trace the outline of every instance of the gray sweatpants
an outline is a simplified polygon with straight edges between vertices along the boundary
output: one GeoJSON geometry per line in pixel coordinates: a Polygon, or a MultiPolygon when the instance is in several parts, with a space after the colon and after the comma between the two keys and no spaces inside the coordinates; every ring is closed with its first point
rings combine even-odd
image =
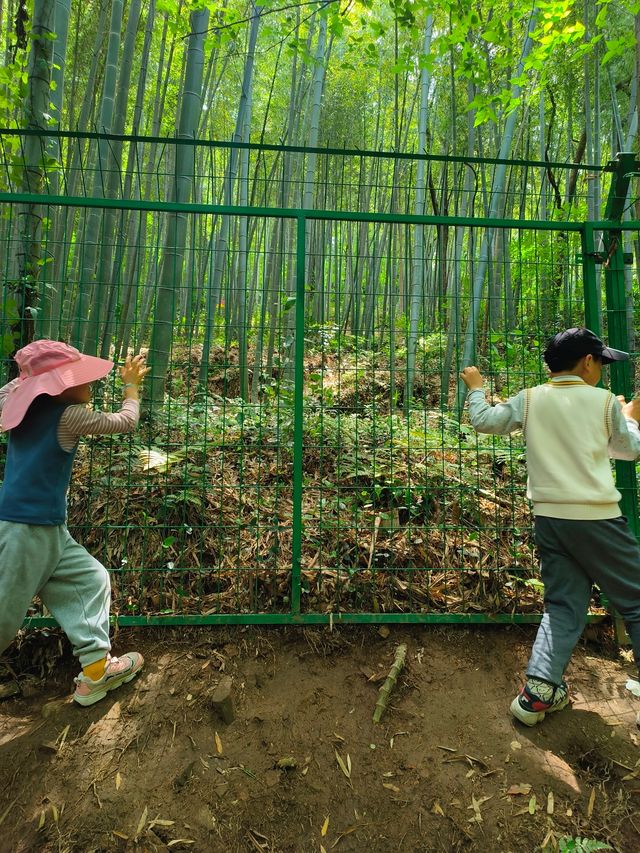
{"type": "Polygon", "coordinates": [[[640,672],[640,549],[623,516],[608,520],[570,520],[536,516],[535,521],[535,538],[541,561],[541,574],[544,585],[544,615],[538,630],[526,674],[559,685],[574,648],[585,626],[592,586],[595,582],[623,618],[632,644],[635,661],[640,672]]]}
{"type": "Polygon", "coordinates": [[[99,660],[110,650],[109,631],[110,584],[107,570],[73,539],[64,525],[56,526],[33,525],[0,521],[0,654],[9,646],[22,622],[33,596],[37,594],[67,635],[83,667],[99,660]]]}

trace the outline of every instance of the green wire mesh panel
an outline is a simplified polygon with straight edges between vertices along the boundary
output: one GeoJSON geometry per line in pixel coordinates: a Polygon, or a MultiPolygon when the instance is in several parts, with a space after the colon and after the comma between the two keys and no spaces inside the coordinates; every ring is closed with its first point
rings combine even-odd
{"type": "MultiPolygon", "coordinates": [[[[216,297],[218,310],[210,334],[208,370],[201,370],[205,317],[201,303],[209,297],[202,287],[203,266],[210,263],[207,240],[195,237],[213,233],[213,217],[187,216],[187,229],[193,240],[185,256],[185,272],[170,313],[177,318],[171,331],[168,374],[165,399],[150,406],[131,450],[122,452],[119,494],[105,495],[105,519],[99,526],[94,516],[83,534],[83,542],[98,554],[109,553],[109,567],[116,569],[115,587],[122,614],[211,614],[277,610],[283,606],[282,596],[276,597],[281,505],[291,505],[291,454],[281,452],[276,423],[266,423],[265,409],[258,394],[254,405],[246,398],[249,367],[238,355],[246,330],[247,281],[234,278],[234,284],[216,297]],[[108,525],[107,507],[115,507],[115,515],[126,522],[117,531],[108,525]]],[[[145,294],[134,294],[141,313],[134,315],[131,342],[145,347],[150,319],[144,309],[145,294]]],[[[153,306],[158,300],[153,273],[146,304],[153,306]]],[[[95,482],[94,496],[87,496],[91,505],[103,492],[103,483],[95,482]]],[[[280,400],[278,380],[271,387],[273,399],[280,400]]],[[[264,252],[254,254],[253,263],[264,264],[264,252]]],[[[238,260],[230,255],[225,262],[236,269],[238,260]]],[[[89,458],[87,475],[95,470],[95,462],[89,458]]],[[[152,254],[160,253],[160,247],[151,245],[152,254]]]]}
{"type": "MultiPolygon", "coordinates": [[[[487,389],[495,402],[544,379],[541,353],[547,337],[565,326],[609,317],[601,308],[603,270],[593,271],[594,253],[583,224],[594,168],[471,160],[362,153],[60,133],[47,135],[0,131],[0,241],[3,267],[2,352],[7,377],[15,348],[33,337],[58,337],[117,362],[142,348],[153,372],[145,383],[142,425],[132,436],[86,438],[80,445],[68,502],[71,532],[112,572],[113,611],[124,624],[241,622],[534,620],[542,608],[527,504],[522,437],[475,436],[466,419],[458,376],[461,365],[475,360],[487,378],[487,389]],[[549,167],[555,168],[560,197],[548,180],[549,167]]],[[[117,410],[122,393],[115,373],[95,388],[95,407],[117,410]]]]}
{"type": "MultiPolygon", "coordinates": [[[[263,288],[257,310],[251,283],[270,263],[283,272],[295,267],[293,222],[273,219],[268,224],[282,235],[281,248],[269,255],[263,247],[243,255],[229,248],[225,251],[223,287],[216,292],[202,285],[211,262],[210,238],[216,225],[214,216],[187,215],[188,244],[181,287],[175,291],[165,400],[151,402],[138,433],[129,441],[94,439],[84,448],[71,495],[70,521],[84,544],[113,570],[114,609],[128,616],[188,614],[214,618],[223,614],[287,613],[291,599],[291,560],[293,383],[289,375],[286,301],[263,288]],[[256,311],[258,319],[248,341],[247,315],[256,311]],[[208,359],[203,369],[203,342],[208,336],[208,359]],[[206,303],[213,303],[215,310],[208,315],[206,303]],[[93,507],[89,519],[85,507],[93,507]]],[[[129,343],[146,351],[157,297],[154,271],[146,284],[137,284],[129,343]]],[[[239,231],[264,228],[266,222],[246,217],[227,217],[231,243],[239,231]]],[[[149,240],[144,249],[156,257],[163,248],[149,240]]]]}
{"type": "MultiPolygon", "coordinates": [[[[304,608],[386,613],[513,613],[540,612],[540,598],[525,489],[526,475],[522,437],[479,436],[457,416],[457,379],[465,334],[487,341],[476,358],[494,401],[503,400],[525,386],[544,381],[541,355],[547,335],[561,326],[584,323],[582,268],[576,259],[581,247],[579,234],[497,232],[488,293],[474,324],[468,310],[468,293],[474,270],[474,257],[467,255],[456,262],[441,263],[442,229],[391,225],[386,232],[367,224],[313,222],[307,240],[322,249],[308,258],[305,351],[305,529],[302,566],[304,608]],[[403,270],[417,271],[410,257],[417,249],[425,261],[413,305],[411,275],[402,280],[403,270]],[[447,309],[460,320],[446,329],[441,318],[447,309]]],[[[481,245],[477,229],[467,239],[481,245]]]]}

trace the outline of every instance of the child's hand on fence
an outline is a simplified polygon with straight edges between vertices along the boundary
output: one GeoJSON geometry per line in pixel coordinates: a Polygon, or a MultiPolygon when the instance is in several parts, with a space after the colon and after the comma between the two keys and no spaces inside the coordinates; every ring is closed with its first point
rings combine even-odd
{"type": "Polygon", "coordinates": [[[121,378],[125,386],[125,396],[132,396],[137,395],[138,388],[146,374],[150,372],[150,368],[146,366],[145,356],[141,354],[132,357],[127,356],[125,363],[120,370],[121,378]]]}
{"type": "Polygon", "coordinates": [[[640,398],[634,398],[629,402],[624,405],[622,410],[625,417],[629,417],[639,422],[640,422],[640,398]]]}
{"type": "Polygon", "coordinates": [[[483,378],[477,367],[473,366],[465,367],[460,374],[460,377],[470,391],[480,389],[483,387],[483,378]]]}

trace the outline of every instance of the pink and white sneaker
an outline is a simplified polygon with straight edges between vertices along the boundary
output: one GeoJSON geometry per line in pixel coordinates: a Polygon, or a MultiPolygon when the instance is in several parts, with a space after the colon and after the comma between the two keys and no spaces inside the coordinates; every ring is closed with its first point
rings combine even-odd
{"type": "Polygon", "coordinates": [[[116,689],[123,684],[131,681],[143,667],[144,663],[142,655],[136,652],[129,652],[119,658],[107,655],[107,663],[104,674],[101,679],[95,681],[85,676],[82,672],[74,679],[76,686],[73,699],[82,706],[89,706],[103,699],[109,691],[116,689]]]}

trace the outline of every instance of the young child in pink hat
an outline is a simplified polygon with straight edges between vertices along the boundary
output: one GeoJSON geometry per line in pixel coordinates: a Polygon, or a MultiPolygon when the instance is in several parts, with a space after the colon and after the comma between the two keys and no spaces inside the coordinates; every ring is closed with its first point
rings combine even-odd
{"type": "Polygon", "coordinates": [[[143,666],[143,657],[135,651],[118,658],[110,656],[109,632],[110,582],[107,570],[70,536],[66,526],[66,496],[80,436],[133,432],[139,420],[139,385],[148,371],[143,356],[128,357],[120,372],[124,387],[124,400],[119,413],[107,414],[88,409],[92,383],[106,376],[113,369],[113,362],[80,353],[72,346],[52,340],[37,340],[18,351],[14,357],[20,369],[19,377],[0,389],[0,426],[8,435],[4,481],[0,490],[0,654],[13,640],[34,595],[38,595],[66,633],[83,669],[75,680],[74,700],[84,706],[94,704],[115,688],[133,679],[143,666]]]}

